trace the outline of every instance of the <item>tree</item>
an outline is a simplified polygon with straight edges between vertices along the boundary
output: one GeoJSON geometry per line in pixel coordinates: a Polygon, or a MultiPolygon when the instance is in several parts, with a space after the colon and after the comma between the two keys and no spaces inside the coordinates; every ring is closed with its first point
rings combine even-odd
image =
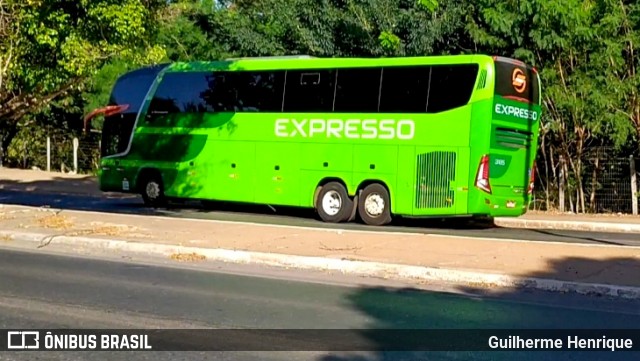
{"type": "Polygon", "coordinates": [[[457,39],[453,32],[456,27],[451,25],[461,18],[461,14],[450,9],[460,9],[456,2],[450,1],[446,7],[433,0],[374,0],[368,1],[346,0],[234,0],[219,2],[223,5],[208,15],[209,21],[205,26],[199,25],[207,35],[210,45],[220,57],[281,55],[290,54],[305,54],[317,56],[367,56],[422,55],[436,52],[451,39],[457,39]]]}
{"type": "Polygon", "coordinates": [[[165,55],[161,48],[148,43],[153,15],[157,5],[155,1],[127,0],[112,1],[102,0],[30,0],[25,2],[13,0],[2,0],[2,29],[0,41],[2,52],[0,75],[0,119],[5,127],[11,127],[26,114],[46,107],[51,101],[72,91],[81,89],[87,79],[112,58],[128,58],[140,62],[157,61],[165,55]]]}
{"type": "Polygon", "coordinates": [[[481,0],[471,6],[468,31],[477,49],[521,59],[539,67],[544,91],[544,111],[542,121],[543,136],[541,153],[544,158],[544,165],[547,176],[551,167],[555,178],[555,169],[560,166],[564,177],[554,181],[564,183],[570,190],[575,191],[575,207],[570,197],[571,209],[585,211],[584,155],[591,142],[619,147],[629,142],[629,135],[638,121],[638,80],[636,72],[639,57],[632,49],[638,41],[638,5],[616,0],[568,0],[561,2],[550,2],[542,0],[511,1],[481,0]],[[560,159],[546,158],[550,155],[556,155],[560,159]]]}
{"type": "Polygon", "coordinates": [[[640,3],[637,1],[599,0],[594,8],[594,17],[599,20],[594,28],[600,40],[597,44],[595,55],[592,61],[603,73],[599,78],[601,82],[600,87],[613,90],[613,100],[607,103],[607,111],[605,115],[611,124],[614,124],[615,129],[612,133],[614,142],[618,145],[625,143],[634,132],[636,147],[640,152],[640,76],[638,72],[640,64],[640,54],[636,48],[640,42],[640,3]]]}

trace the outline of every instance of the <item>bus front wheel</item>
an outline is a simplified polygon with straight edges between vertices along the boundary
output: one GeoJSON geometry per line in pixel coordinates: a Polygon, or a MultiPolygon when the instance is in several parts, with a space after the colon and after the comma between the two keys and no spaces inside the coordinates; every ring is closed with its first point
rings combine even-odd
{"type": "Polygon", "coordinates": [[[358,204],[358,214],[366,225],[381,226],[390,223],[392,220],[390,206],[390,197],[386,188],[380,184],[376,183],[366,186],[359,195],[358,204]]]}
{"type": "Polygon", "coordinates": [[[353,202],[349,197],[346,188],[341,184],[337,182],[331,182],[322,186],[316,198],[315,208],[320,217],[324,222],[333,223],[345,222],[350,218],[354,207],[353,202]]]}
{"type": "Polygon", "coordinates": [[[154,172],[150,172],[143,175],[140,184],[140,189],[143,200],[145,205],[152,207],[156,207],[161,206],[165,204],[164,187],[161,176],[154,172]]]}

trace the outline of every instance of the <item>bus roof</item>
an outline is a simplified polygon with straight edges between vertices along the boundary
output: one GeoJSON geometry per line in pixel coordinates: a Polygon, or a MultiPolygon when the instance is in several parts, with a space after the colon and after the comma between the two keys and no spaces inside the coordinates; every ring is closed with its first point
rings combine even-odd
{"type": "Polygon", "coordinates": [[[411,57],[367,58],[315,58],[304,55],[298,56],[285,56],[242,58],[237,58],[220,61],[180,62],[171,64],[167,71],[174,72],[230,70],[231,71],[254,70],[297,69],[315,68],[319,69],[324,68],[397,66],[402,65],[426,65],[449,64],[476,63],[492,62],[494,58],[487,55],[475,55],[458,55],[411,57]]]}

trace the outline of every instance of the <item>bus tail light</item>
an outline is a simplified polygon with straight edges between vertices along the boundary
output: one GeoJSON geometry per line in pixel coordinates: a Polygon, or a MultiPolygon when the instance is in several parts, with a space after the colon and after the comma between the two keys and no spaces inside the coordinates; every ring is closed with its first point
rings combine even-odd
{"type": "Polygon", "coordinates": [[[489,155],[483,155],[480,161],[478,169],[475,183],[476,187],[490,194],[493,193],[492,192],[489,180],[489,155]]]}
{"type": "Polygon", "coordinates": [[[528,188],[528,194],[532,194],[534,189],[535,179],[536,166],[535,163],[534,164],[530,170],[530,180],[528,188]]]}

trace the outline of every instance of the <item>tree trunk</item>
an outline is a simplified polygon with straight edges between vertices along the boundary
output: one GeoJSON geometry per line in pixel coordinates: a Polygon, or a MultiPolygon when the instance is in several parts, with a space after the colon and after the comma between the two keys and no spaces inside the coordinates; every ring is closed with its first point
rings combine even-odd
{"type": "Polygon", "coordinates": [[[565,187],[569,192],[568,191],[569,198],[569,208],[571,212],[575,212],[574,204],[570,187],[569,180],[569,166],[568,166],[566,161],[563,162],[564,184],[567,186],[565,187]]]}
{"type": "Polygon", "coordinates": [[[557,209],[560,209],[560,195],[561,189],[559,188],[561,180],[559,179],[557,169],[558,169],[558,165],[555,161],[554,152],[554,147],[550,145],[550,155],[551,167],[553,183],[558,190],[558,197],[556,207],[557,205],[557,209]]]}
{"type": "Polygon", "coordinates": [[[597,177],[599,172],[600,162],[600,148],[597,149],[594,167],[592,174],[591,188],[589,204],[589,208],[590,212],[596,213],[596,204],[595,206],[597,187],[597,177]]]}
{"type": "Polygon", "coordinates": [[[585,208],[585,199],[584,186],[582,176],[582,172],[583,168],[582,159],[579,158],[577,161],[577,172],[576,176],[578,183],[578,192],[579,202],[582,214],[586,212],[585,208]]]}
{"type": "MultiPolygon", "coordinates": [[[[541,179],[541,184],[543,185],[545,193],[545,209],[548,210],[550,209],[550,193],[549,186],[550,188],[549,179],[549,169],[548,158],[546,150],[546,145],[545,138],[546,140],[546,135],[542,137],[542,142],[540,147],[544,164],[544,169],[545,177],[543,182],[541,179]]],[[[539,167],[536,167],[539,175],[539,167]]]]}

